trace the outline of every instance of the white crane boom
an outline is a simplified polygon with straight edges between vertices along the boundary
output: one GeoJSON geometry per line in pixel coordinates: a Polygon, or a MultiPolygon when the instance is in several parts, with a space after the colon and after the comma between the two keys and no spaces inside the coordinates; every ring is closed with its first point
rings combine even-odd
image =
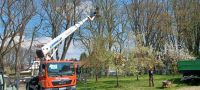
{"type": "Polygon", "coordinates": [[[58,36],[52,40],[48,43],[43,46],[42,49],[43,50],[40,50],[36,51],[38,57],[41,58],[45,57],[48,53],[52,50],[63,41],[69,36],[77,30],[82,24],[88,20],[88,19],[92,21],[95,17],[96,13],[95,12],[93,16],[89,16],[85,18],[81,21],[80,21],[76,24],[73,26],[69,28],[58,36]]]}

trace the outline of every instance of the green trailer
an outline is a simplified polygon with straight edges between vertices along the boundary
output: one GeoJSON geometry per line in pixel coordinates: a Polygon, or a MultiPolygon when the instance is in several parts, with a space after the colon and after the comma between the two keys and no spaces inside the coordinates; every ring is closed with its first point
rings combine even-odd
{"type": "Polygon", "coordinates": [[[200,74],[200,59],[196,59],[194,60],[182,60],[177,63],[178,67],[178,71],[184,75],[182,76],[198,76],[199,78],[200,74]]]}

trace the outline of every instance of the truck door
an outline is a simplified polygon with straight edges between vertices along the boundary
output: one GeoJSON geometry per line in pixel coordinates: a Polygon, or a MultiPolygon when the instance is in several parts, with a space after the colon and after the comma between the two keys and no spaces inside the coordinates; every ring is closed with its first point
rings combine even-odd
{"type": "Polygon", "coordinates": [[[38,81],[40,85],[44,85],[46,78],[45,79],[46,75],[45,77],[46,73],[45,75],[46,70],[44,69],[46,69],[46,65],[44,64],[40,64],[39,71],[38,80],[40,81],[38,81]]]}

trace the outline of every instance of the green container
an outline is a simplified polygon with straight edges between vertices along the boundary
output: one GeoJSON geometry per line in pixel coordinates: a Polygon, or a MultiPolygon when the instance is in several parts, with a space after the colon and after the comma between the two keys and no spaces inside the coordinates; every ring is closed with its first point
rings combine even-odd
{"type": "Polygon", "coordinates": [[[195,59],[197,60],[190,60],[178,61],[177,66],[178,64],[178,71],[188,71],[193,70],[191,71],[196,70],[200,70],[200,59],[195,59]]]}

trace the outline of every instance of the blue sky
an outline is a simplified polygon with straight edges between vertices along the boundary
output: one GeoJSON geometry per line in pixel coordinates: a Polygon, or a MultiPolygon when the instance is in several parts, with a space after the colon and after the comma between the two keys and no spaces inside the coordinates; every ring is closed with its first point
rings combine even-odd
{"type": "Polygon", "coordinates": [[[73,43],[72,41],[66,56],[66,58],[71,59],[69,58],[74,58],[79,59],[80,58],[80,54],[83,52],[84,52],[86,51],[82,48],[81,47],[81,46],[71,44],[73,43]]]}
{"type": "MultiPolygon", "coordinates": [[[[82,48],[84,47],[81,47],[80,43],[76,42],[73,42],[73,39],[70,45],[69,49],[66,56],[68,58],[66,59],[75,58],[79,59],[81,53],[86,51],[82,48]],[[72,44],[75,43],[76,43],[76,45],[72,44]]],[[[30,39],[32,32],[33,27],[37,26],[39,23],[41,18],[37,15],[33,17],[30,21],[26,27],[25,38],[26,39],[30,39]]],[[[44,24],[40,30],[39,29],[39,34],[37,36],[39,37],[36,37],[40,39],[38,40],[44,41],[42,40],[46,38],[43,38],[47,36],[43,36],[45,35],[40,33],[44,33],[45,30],[42,29],[44,29],[44,25],[48,22],[46,21],[44,21],[43,24],[44,24]]],[[[38,1],[36,0],[36,4],[37,8],[38,11],[42,10],[41,7],[42,9],[40,1],[38,1]]],[[[1,21],[0,23],[0,34],[2,31],[3,27],[1,25],[1,21]]],[[[123,4],[120,2],[123,0],[118,0],[119,4],[123,4]]],[[[82,3],[84,4],[84,2],[87,2],[88,3],[88,0],[86,0],[82,3]]],[[[84,5],[81,5],[83,6],[80,7],[85,9],[84,5]]],[[[127,0],[125,1],[130,1],[128,0],[127,0]]],[[[87,6],[92,6],[90,5],[89,5],[87,6]]],[[[91,3],[90,3],[89,4],[93,4],[91,3]]],[[[84,24],[83,26],[85,26],[84,24]]],[[[47,33],[46,35],[48,35],[47,33]]]]}
{"type": "MultiPolygon", "coordinates": [[[[39,25],[40,20],[41,20],[40,16],[36,15],[35,17],[34,15],[27,25],[26,28],[25,34],[24,34],[26,41],[30,40],[30,39],[32,36],[32,32],[34,27],[38,25],[39,25]]],[[[77,44],[75,45],[72,43],[76,43],[78,42],[73,42],[73,39],[70,45],[69,49],[66,56],[67,59],[74,58],[79,59],[81,53],[84,52],[84,48],[83,50],[79,45],[81,44],[77,44]]],[[[45,25],[47,22],[48,21],[44,21],[42,27],[42,29],[41,27],[37,36],[37,38],[40,38],[38,39],[42,44],[44,40],[45,42],[46,37],[45,39],[46,36],[45,35],[49,35],[45,33],[44,35],[44,29],[43,31],[45,25]]],[[[35,0],[37,1],[35,2],[37,7],[37,11],[40,11],[41,9],[41,5],[40,1],[35,0]]],[[[0,34],[2,34],[4,26],[3,25],[1,21],[0,22],[0,34]]],[[[89,1],[87,0],[84,2],[89,1]]],[[[1,3],[0,5],[1,7],[1,3]]],[[[85,8],[84,6],[83,8],[85,8]]]]}

